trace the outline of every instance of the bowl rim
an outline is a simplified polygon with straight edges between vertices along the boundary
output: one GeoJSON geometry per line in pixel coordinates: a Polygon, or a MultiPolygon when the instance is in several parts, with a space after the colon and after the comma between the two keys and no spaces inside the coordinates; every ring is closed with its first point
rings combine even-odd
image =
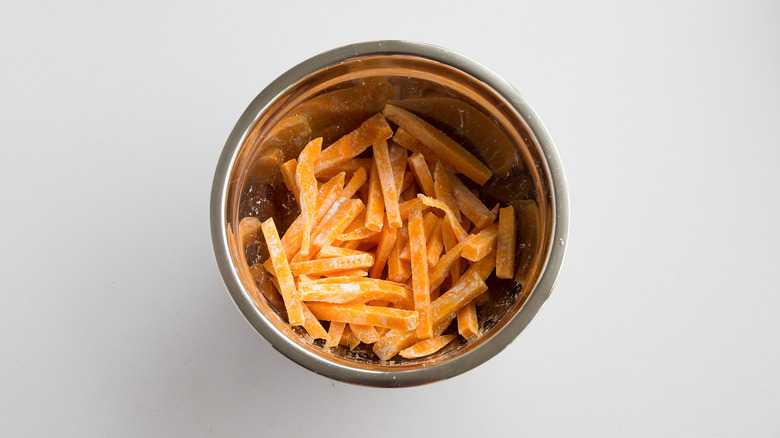
{"type": "Polygon", "coordinates": [[[556,148],[545,126],[530,105],[512,85],[484,66],[464,56],[441,47],[425,43],[394,40],[381,40],[350,44],[318,54],[292,67],[272,82],[255,97],[243,113],[230,133],[217,163],[210,198],[210,226],[213,250],[224,283],[237,307],[251,325],[278,351],[296,363],[314,372],[339,381],[377,387],[400,387],[420,385],[450,378],[463,373],[487,361],[509,345],[531,321],[551,294],[561,268],[568,242],[569,222],[569,202],[565,173],[556,148]],[[549,171],[553,212],[552,242],[543,272],[528,299],[506,325],[478,348],[438,364],[411,370],[394,370],[390,367],[385,371],[360,369],[329,361],[308,351],[280,332],[256,310],[247,293],[232,262],[228,245],[227,222],[227,204],[230,188],[230,178],[239,152],[257,117],[265,112],[268,106],[291,85],[320,70],[351,59],[371,55],[409,55],[433,60],[460,70],[489,86],[514,107],[536,139],[549,171]]]}

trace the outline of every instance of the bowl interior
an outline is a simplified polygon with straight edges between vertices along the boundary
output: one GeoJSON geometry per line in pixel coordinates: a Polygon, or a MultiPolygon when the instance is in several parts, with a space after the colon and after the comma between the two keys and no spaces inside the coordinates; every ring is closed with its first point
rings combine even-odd
{"type": "MultiPolygon", "coordinates": [[[[354,57],[315,71],[290,84],[254,115],[249,128],[243,134],[230,172],[225,216],[229,254],[244,291],[237,299],[249,303],[242,310],[256,313],[258,318],[248,318],[271,326],[289,342],[309,355],[339,366],[373,372],[406,371],[435,366],[475,352],[496,337],[524,307],[544,270],[553,238],[555,206],[547,162],[536,138],[522,114],[495,90],[467,73],[435,60],[406,54],[368,54],[354,57]],[[499,201],[502,206],[514,205],[518,217],[517,274],[513,280],[501,280],[492,275],[487,282],[491,300],[478,311],[482,336],[469,342],[461,339],[433,356],[410,360],[379,361],[365,345],[352,350],[340,346],[330,351],[322,350],[322,340],[313,341],[302,328],[289,328],[283,310],[268,299],[248,267],[268,259],[262,241],[245,247],[238,240],[238,224],[243,217],[251,216],[263,220],[273,216],[281,235],[299,212],[294,198],[284,185],[278,173],[278,156],[274,161],[268,158],[272,151],[267,138],[274,127],[301,104],[324,93],[347,88],[376,79],[387,80],[395,90],[394,102],[407,108],[446,133],[488,164],[494,175],[483,187],[472,186],[489,209],[499,201]]],[[[335,130],[333,120],[313,126],[311,134],[294,140],[303,144],[321,135],[326,138],[324,145],[357,127],[364,115],[344,114],[335,130]]],[[[296,156],[282,156],[282,163],[296,156]]]]}

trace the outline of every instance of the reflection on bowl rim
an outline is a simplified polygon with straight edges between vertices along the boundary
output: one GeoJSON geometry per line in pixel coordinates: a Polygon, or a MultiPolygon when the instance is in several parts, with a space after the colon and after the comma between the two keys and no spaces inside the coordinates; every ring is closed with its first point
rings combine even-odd
{"type": "Polygon", "coordinates": [[[562,263],[568,239],[569,219],[569,204],[564,171],[554,144],[543,124],[530,106],[510,84],[483,66],[465,57],[439,47],[421,43],[401,41],[374,41],[354,44],[334,49],[315,56],[293,67],[270,84],[252,101],[240,118],[228,138],[217,165],[212,188],[210,204],[210,225],[214,252],[224,282],[238,308],[254,328],[280,352],[295,362],[312,371],[340,381],[371,386],[390,387],[419,385],[452,377],[474,368],[494,356],[515,339],[537,313],[552,291],[562,263]],[[477,348],[435,364],[414,369],[400,369],[389,366],[357,367],[343,360],[337,361],[327,354],[317,354],[274,327],[254,305],[242,283],[231,258],[228,240],[227,208],[232,173],[240,150],[258,118],[273,101],[291,85],[323,69],[345,61],[371,55],[407,55],[431,60],[450,66],[476,79],[497,92],[516,112],[532,135],[540,151],[539,157],[546,168],[550,190],[552,213],[549,251],[543,264],[541,274],[531,293],[521,307],[503,327],[477,348]]]}

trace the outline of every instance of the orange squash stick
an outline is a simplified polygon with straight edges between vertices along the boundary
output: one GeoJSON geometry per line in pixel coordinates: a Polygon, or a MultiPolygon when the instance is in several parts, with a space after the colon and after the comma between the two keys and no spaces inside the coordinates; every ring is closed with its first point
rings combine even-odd
{"type": "Polygon", "coordinates": [[[352,177],[352,175],[362,167],[367,172],[371,167],[373,159],[369,158],[354,158],[345,162],[332,167],[325,171],[316,174],[317,178],[323,180],[331,178],[339,173],[344,172],[347,177],[352,177]]]}
{"type": "Polygon", "coordinates": [[[328,258],[349,256],[353,255],[368,254],[365,252],[352,249],[330,246],[329,245],[322,248],[317,254],[317,258],[328,258]]]}
{"type": "Polygon", "coordinates": [[[430,288],[433,289],[440,286],[454,264],[460,262],[460,257],[464,247],[468,241],[468,238],[466,241],[457,243],[453,248],[445,253],[439,260],[430,273],[430,288]]]}
{"type": "Polygon", "coordinates": [[[407,171],[403,173],[403,177],[402,182],[398,191],[402,193],[408,189],[413,185],[414,185],[415,178],[412,172],[407,171]]]}
{"type": "Polygon", "coordinates": [[[512,278],[514,274],[514,266],[516,235],[516,220],[513,206],[509,206],[500,209],[498,224],[498,239],[496,245],[496,277],[506,279],[512,278]]]}
{"type": "Polygon", "coordinates": [[[402,224],[398,207],[398,194],[392,167],[387,146],[387,142],[383,139],[373,145],[374,153],[374,162],[378,171],[381,184],[384,203],[389,225],[394,228],[399,228],[402,224]]]}
{"type": "Polygon", "coordinates": [[[474,299],[473,303],[477,306],[481,306],[487,303],[487,302],[490,298],[489,291],[484,291],[481,295],[474,299]]]}
{"type": "Polygon", "coordinates": [[[352,240],[364,241],[368,239],[377,234],[377,232],[364,226],[360,226],[350,231],[346,232],[338,236],[338,239],[344,242],[347,241],[354,241],[352,240]]]}
{"type": "Polygon", "coordinates": [[[460,211],[472,222],[481,229],[485,228],[495,220],[495,216],[491,212],[455,175],[449,175],[450,181],[452,185],[453,195],[460,211]]]}
{"type": "Polygon", "coordinates": [[[323,320],[386,327],[391,329],[412,330],[416,329],[418,316],[417,312],[407,310],[357,304],[335,304],[320,302],[308,302],[309,308],[318,319],[323,320]]]}
{"type": "Polygon", "coordinates": [[[412,284],[413,284],[414,300],[415,309],[419,315],[419,322],[417,328],[417,334],[418,338],[423,339],[429,338],[433,336],[433,330],[430,309],[430,303],[426,238],[421,209],[416,209],[411,212],[409,219],[409,239],[411,254],[412,284]]]}
{"type": "Polygon", "coordinates": [[[313,140],[305,146],[298,158],[295,175],[295,179],[299,194],[299,202],[304,222],[304,225],[300,253],[305,256],[309,254],[311,231],[317,209],[318,185],[312,169],[317,162],[321,151],[322,141],[322,137],[313,140]]]}
{"type": "Polygon", "coordinates": [[[428,263],[431,267],[435,266],[438,261],[444,246],[443,243],[442,228],[444,220],[438,219],[432,233],[428,236],[427,251],[427,257],[428,263]]]}
{"type": "Polygon", "coordinates": [[[323,327],[316,317],[314,316],[305,303],[301,303],[302,308],[304,317],[304,323],[302,324],[304,328],[309,334],[312,338],[317,339],[324,339],[328,342],[329,338],[327,331],[323,327]]]}
{"type": "Polygon", "coordinates": [[[262,224],[262,231],[264,235],[277,280],[279,281],[281,293],[287,310],[289,322],[291,326],[303,325],[305,319],[298,293],[284,250],[278,235],[278,232],[274,223],[273,218],[270,218],[262,224]]]}
{"type": "Polygon", "coordinates": [[[322,274],[325,277],[331,278],[334,277],[367,277],[368,271],[364,269],[348,269],[346,270],[341,270],[337,271],[329,272],[322,274]]]}
{"type": "Polygon", "coordinates": [[[475,262],[480,260],[496,248],[496,242],[498,234],[498,224],[493,224],[470,238],[468,243],[464,247],[462,255],[465,259],[475,262]]]}
{"type": "MultiPolygon", "coordinates": [[[[439,219],[431,210],[424,215],[423,220],[424,239],[427,243],[434,230],[439,219]]],[[[399,256],[402,260],[407,261],[411,261],[411,255],[410,244],[408,241],[407,244],[403,249],[399,256]]]]}
{"type": "Polygon", "coordinates": [[[457,316],[458,332],[467,340],[475,337],[479,335],[478,319],[477,316],[476,307],[473,301],[458,311],[457,316]]]}
{"type": "Polygon", "coordinates": [[[357,249],[360,245],[362,242],[358,240],[352,240],[354,241],[349,241],[340,243],[339,247],[347,249],[357,249]]]}
{"type": "Polygon", "coordinates": [[[354,269],[369,268],[373,265],[373,256],[367,254],[365,255],[356,255],[352,256],[323,259],[318,259],[309,261],[293,262],[289,265],[292,272],[296,275],[306,274],[321,275],[342,271],[354,269]]]}
{"type": "Polygon", "coordinates": [[[452,187],[447,173],[441,161],[436,163],[434,174],[434,184],[435,198],[441,201],[450,208],[455,218],[460,222],[460,212],[452,192],[452,187]]]}
{"type": "Polygon", "coordinates": [[[283,178],[284,183],[288,190],[295,196],[296,202],[300,203],[300,197],[298,188],[295,177],[297,164],[297,159],[293,158],[280,166],[280,170],[283,178]]]}
{"type": "Polygon", "coordinates": [[[440,350],[451,342],[456,338],[456,335],[451,334],[449,335],[443,335],[420,341],[405,349],[399,352],[399,356],[409,359],[417,358],[430,355],[440,350]]]}
{"type": "Polygon", "coordinates": [[[454,233],[459,242],[464,241],[467,237],[465,230],[461,226],[459,222],[455,217],[453,211],[445,204],[439,200],[428,197],[422,194],[418,194],[418,199],[422,200],[423,203],[429,206],[442,210],[448,219],[454,233]]]}
{"type": "Polygon", "coordinates": [[[424,210],[429,207],[423,203],[421,199],[414,197],[416,198],[400,203],[399,204],[399,211],[402,221],[407,221],[409,214],[411,210],[418,207],[424,210]]]}
{"type": "Polygon", "coordinates": [[[316,301],[346,304],[363,304],[375,300],[379,300],[405,307],[413,303],[413,293],[404,286],[391,281],[365,278],[343,277],[333,277],[300,284],[301,300],[306,301],[316,301]]]}
{"type": "Polygon", "coordinates": [[[433,178],[430,172],[430,170],[426,161],[422,154],[418,153],[413,153],[408,159],[408,163],[416,180],[418,185],[427,196],[432,197],[436,197],[433,178]]]}
{"type": "Polygon", "coordinates": [[[350,326],[353,334],[362,342],[368,344],[372,344],[378,340],[378,335],[375,328],[369,325],[357,324],[351,323],[350,326]]]}
{"type": "MultiPolygon", "coordinates": [[[[454,248],[458,243],[453,231],[449,223],[449,219],[445,218],[442,223],[442,238],[444,246],[445,254],[454,248]]],[[[453,283],[458,280],[462,272],[460,259],[458,259],[450,266],[450,275],[453,283]]]]}
{"type": "Polygon", "coordinates": [[[357,336],[350,329],[349,338],[349,349],[352,350],[358,346],[361,342],[357,336]]]}
{"type": "Polygon", "coordinates": [[[389,256],[393,248],[396,238],[396,229],[389,226],[385,217],[384,221],[384,225],[380,233],[380,238],[376,253],[374,264],[369,271],[372,278],[380,278],[383,272],[389,256]]]}
{"type": "Polygon", "coordinates": [[[325,347],[330,348],[334,347],[339,344],[339,340],[340,341],[346,326],[346,323],[336,322],[331,322],[328,331],[328,335],[329,339],[326,340],[325,347]]]}
{"type": "Polygon", "coordinates": [[[367,211],[365,223],[365,227],[371,230],[378,232],[382,230],[384,211],[384,203],[381,183],[378,171],[375,163],[372,163],[368,187],[369,189],[367,203],[366,207],[367,211]]]}
{"type": "Polygon", "coordinates": [[[406,244],[408,240],[408,230],[405,226],[401,228],[397,229],[396,239],[392,250],[389,256],[387,264],[388,266],[388,279],[397,282],[405,282],[411,275],[411,268],[409,264],[400,259],[400,254],[403,248],[406,244]]]}
{"type": "Polygon", "coordinates": [[[408,155],[405,149],[393,143],[388,142],[388,149],[390,161],[393,171],[395,185],[399,194],[400,192],[398,188],[402,187],[405,175],[407,164],[408,155]]]}
{"type": "MultiPolygon", "coordinates": [[[[346,325],[342,332],[342,336],[338,343],[340,345],[347,347],[350,345],[350,339],[353,338],[349,325],[345,323],[340,323],[338,324],[342,324],[346,325]]],[[[331,324],[336,323],[337,323],[332,321],[331,324]]]]}
{"type": "Polygon", "coordinates": [[[410,112],[387,103],[383,110],[384,116],[405,129],[413,136],[419,140],[442,159],[456,169],[480,185],[484,185],[493,173],[478,159],[442,132],[410,112]]]}
{"type": "Polygon", "coordinates": [[[323,150],[317,163],[314,169],[314,173],[318,175],[325,172],[330,168],[345,162],[357,156],[373,144],[381,140],[385,140],[392,135],[392,131],[387,122],[381,114],[377,114],[364,122],[354,131],[344,136],[323,150]]]}

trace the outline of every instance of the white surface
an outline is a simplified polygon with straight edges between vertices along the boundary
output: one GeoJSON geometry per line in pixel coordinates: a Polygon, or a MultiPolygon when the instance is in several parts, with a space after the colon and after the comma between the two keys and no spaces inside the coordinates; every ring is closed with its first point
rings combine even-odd
{"type": "Polygon", "coordinates": [[[2,436],[351,436],[397,436],[398,430],[457,436],[687,436],[775,437],[780,435],[780,292],[776,280],[780,217],[778,200],[780,151],[780,2],[686,2],[508,3],[393,2],[377,7],[368,2],[254,2],[238,4],[121,5],[111,2],[1,3],[0,8],[0,186],[2,245],[0,268],[0,429],[2,436]],[[398,38],[439,44],[479,61],[512,82],[534,106],[554,137],[568,174],[572,211],[569,251],[555,292],[529,328],[500,355],[463,376],[424,387],[395,390],[370,389],[337,383],[304,370],[273,350],[243,319],[225,291],[213,260],[208,227],[208,198],[214,167],[228,133],[250,100],[275,77],[305,58],[352,41],[398,38]]]}

